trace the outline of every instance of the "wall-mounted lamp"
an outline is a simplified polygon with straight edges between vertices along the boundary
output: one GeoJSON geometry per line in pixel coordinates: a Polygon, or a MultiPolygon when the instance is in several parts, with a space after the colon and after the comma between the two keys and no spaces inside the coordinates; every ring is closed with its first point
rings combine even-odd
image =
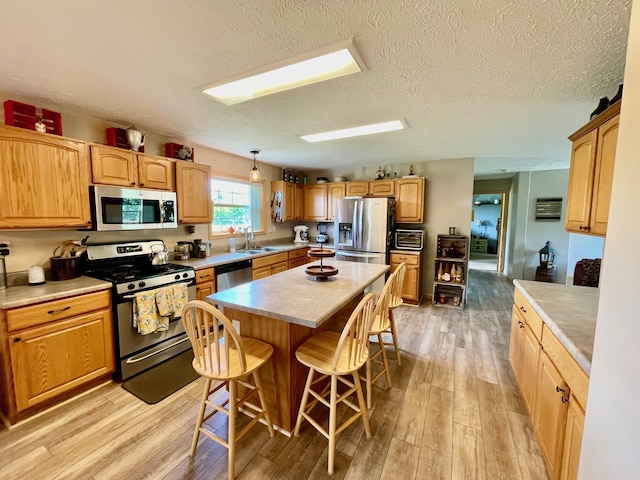
{"type": "Polygon", "coordinates": [[[251,183],[259,183],[261,180],[261,175],[259,170],[258,169],[256,161],[256,155],[261,152],[260,151],[260,150],[255,149],[250,151],[251,154],[253,154],[253,163],[252,168],[250,172],[249,179],[251,183]]]}

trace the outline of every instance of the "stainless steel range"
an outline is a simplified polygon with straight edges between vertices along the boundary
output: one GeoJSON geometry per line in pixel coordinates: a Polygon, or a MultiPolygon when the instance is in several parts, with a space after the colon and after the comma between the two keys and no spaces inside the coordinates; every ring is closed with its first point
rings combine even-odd
{"type": "Polygon", "coordinates": [[[125,380],[191,348],[180,318],[171,319],[168,330],[144,335],[140,334],[133,325],[133,309],[136,293],[151,290],[178,283],[186,283],[189,301],[195,299],[195,272],[193,268],[169,263],[161,265],[152,265],[151,256],[158,250],[158,246],[164,247],[162,240],[152,240],[125,243],[89,244],[86,251],[85,275],[112,282],[112,297],[116,359],[120,359],[114,378],[125,380]]]}

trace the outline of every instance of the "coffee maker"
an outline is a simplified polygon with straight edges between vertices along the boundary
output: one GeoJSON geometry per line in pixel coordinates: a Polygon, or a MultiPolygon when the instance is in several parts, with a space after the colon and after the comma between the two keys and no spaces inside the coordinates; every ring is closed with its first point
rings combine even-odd
{"type": "Polygon", "coordinates": [[[309,240],[308,227],[304,225],[298,225],[294,227],[295,236],[294,243],[307,243],[309,240]]]}

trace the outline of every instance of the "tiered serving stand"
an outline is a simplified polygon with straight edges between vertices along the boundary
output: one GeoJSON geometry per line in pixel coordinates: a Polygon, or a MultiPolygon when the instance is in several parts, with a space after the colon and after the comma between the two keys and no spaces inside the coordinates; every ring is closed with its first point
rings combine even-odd
{"type": "Polygon", "coordinates": [[[335,251],[330,249],[323,249],[322,244],[319,248],[312,248],[308,251],[307,255],[312,258],[320,258],[320,265],[314,265],[310,266],[305,269],[306,274],[316,278],[314,280],[320,281],[324,281],[328,279],[328,277],[336,275],[338,273],[338,269],[332,265],[323,265],[323,258],[335,257],[335,251]]]}

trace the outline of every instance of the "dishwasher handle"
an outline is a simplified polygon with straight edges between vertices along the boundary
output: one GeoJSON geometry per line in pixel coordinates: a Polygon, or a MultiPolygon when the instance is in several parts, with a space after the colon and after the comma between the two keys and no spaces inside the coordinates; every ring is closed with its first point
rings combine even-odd
{"type": "Polygon", "coordinates": [[[219,275],[232,272],[239,270],[248,268],[252,268],[252,260],[250,259],[243,260],[234,262],[214,267],[215,274],[219,275]]]}

